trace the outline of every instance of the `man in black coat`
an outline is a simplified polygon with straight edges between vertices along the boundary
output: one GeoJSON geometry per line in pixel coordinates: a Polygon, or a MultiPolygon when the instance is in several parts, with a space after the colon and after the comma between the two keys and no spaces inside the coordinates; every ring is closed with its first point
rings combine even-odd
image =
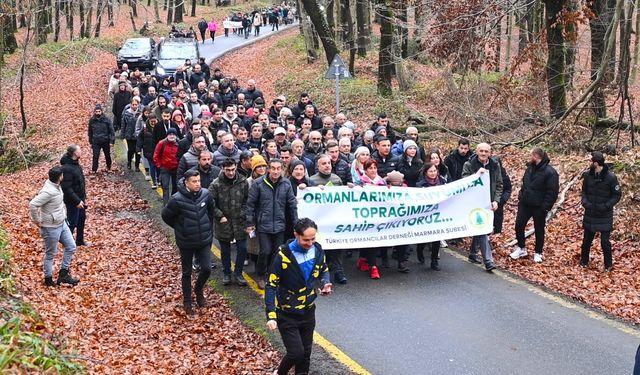
{"type": "Polygon", "coordinates": [[[130,104],[132,98],[132,94],[127,88],[127,83],[122,80],[119,84],[119,90],[114,95],[113,101],[112,110],[114,121],[114,128],[116,131],[120,129],[122,113],[127,105],[130,104]]]}
{"type": "Polygon", "coordinates": [[[249,233],[257,231],[260,248],[260,252],[256,266],[256,272],[259,278],[258,285],[261,289],[264,289],[268,267],[278,247],[284,243],[284,237],[286,222],[286,213],[288,212],[293,222],[297,222],[297,202],[290,181],[282,176],[284,162],[280,159],[273,158],[269,160],[268,173],[264,176],[255,180],[251,186],[247,202],[246,219],[247,232],[249,233]]]}
{"type": "Polygon", "coordinates": [[[375,159],[378,164],[378,175],[386,180],[387,174],[391,172],[396,170],[400,160],[400,158],[392,155],[391,152],[391,144],[390,140],[386,137],[381,137],[376,140],[376,150],[371,154],[371,158],[375,159]]]}
{"type": "Polygon", "coordinates": [[[63,179],[61,186],[63,193],[63,197],[66,208],[68,225],[72,234],[77,228],[76,241],[76,246],[86,246],[87,244],[84,239],[84,229],[86,218],[86,195],[85,180],[82,168],[79,162],[81,155],[81,149],[79,145],[73,144],[68,147],[66,153],[61,157],[60,164],[62,165],[63,179]]]}
{"type": "Polygon", "coordinates": [[[200,261],[201,269],[195,284],[194,289],[198,306],[202,308],[206,306],[203,290],[211,271],[211,247],[213,239],[213,217],[215,206],[213,197],[206,188],[201,188],[201,182],[199,172],[192,170],[188,170],[178,184],[178,192],[171,197],[167,205],[162,211],[162,218],[165,223],[173,228],[175,233],[176,243],[180,251],[182,274],[182,288],[185,312],[189,315],[193,315],[191,278],[193,256],[200,261]]]}
{"type": "Polygon", "coordinates": [[[111,121],[111,120],[104,115],[102,106],[98,103],[94,109],[94,114],[89,121],[88,132],[88,138],[92,148],[92,172],[96,172],[98,168],[100,152],[104,152],[107,170],[111,170],[112,161],[110,151],[111,146],[115,143],[115,130],[111,121]]]}
{"type": "Polygon", "coordinates": [[[590,249],[596,232],[601,232],[601,245],[604,257],[605,267],[605,272],[610,272],[613,268],[612,251],[610,237],[613,226],[613,208],[621,198],[621,189],[617,178],[605,163],[604,155],[600,152],[592,152],[590,170],[583,172],[582,205],[585,209],[583,221],[584,235],[581,250],[581,258],[580,265],[584,267],[588,266],[590,249]]]}
{"type": "Polygon", "coordinates": [[[445,157],[444,162],[448,169],[452,181],[456,181],[461,179],[463,167],[465,163],[469,160],[474,153],[470,149],[470,143],[468,139],[464,138],[460,138],[458,141],[458,145],[456,150],[451,151],[451,153],[445,157]]]}
{"type": "Polygon", "coordinates": [[[550,165],[550,161],[546,152],[540,148],[534,148],[531,153],[531,158],[523,177],[521,189],[519,193],[519,200],[518,209],[515,226],[516,238],[518,243],[515,249],[510,255],[513,260],[528,256],[525,247],[525,228],[529,219],[533,217],[535,232],[535,247],[534,262],[541,263],[544,244],[544,238],[547,212],[551,210],[557,198],[559,190],[559,177],[557,171],[550,165]]]}

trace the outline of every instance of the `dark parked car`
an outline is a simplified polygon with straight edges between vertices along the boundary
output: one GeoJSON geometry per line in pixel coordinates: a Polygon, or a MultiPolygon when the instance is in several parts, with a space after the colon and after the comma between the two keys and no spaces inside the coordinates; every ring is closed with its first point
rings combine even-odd
{"type": "Polygon", "coordinates": [[[157,50],[155,41],[150,38],[132,38],[127,40],[117,54],[117,62],[118,68],[121,68],[123,63],[127,63],[128,67],[131,69],[139,68],[152,70],[154,68],[157,57],[157,50]]]}
{"type": "Polygon", "coordinates": [[[160,41],[158,49],[158,57],[156,65],[156,76],[161,77],[172,75],[176,72],[176,68],[184,64],[185,60],[190,59],[193,65],[197,62],[200,57],[198,43],[194,38],[167,38],[160,41]]]}

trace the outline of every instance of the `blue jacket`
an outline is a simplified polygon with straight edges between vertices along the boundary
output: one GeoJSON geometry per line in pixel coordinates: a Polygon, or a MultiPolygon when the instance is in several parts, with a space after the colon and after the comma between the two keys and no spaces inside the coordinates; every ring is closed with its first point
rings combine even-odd
{"type": "Polygon", "coordinates": [[[288,212],[294,223],[297,221],[297,201],[292,188],[290,181],[282,176],[274,185],[269,179],[267,174],[254,181],[249,192],[249,197],[247,201],[246,220],[247,227],[256,226],[258,232],[272,234],[285,231],[286,223],[286,218],[285,213],[288,212]]]}
{"type": "Polygon", "coordinates": [[[289,247],[290,242],[279,247],[273,261],[265,291],[265,300],[267,320],[275,320],[280,312],[292,315],[303,315],[305,311],[314,306],[314,302],[317,297],[317,289],[330,282],[330,277],[324,251],[318,243],[314,245],[316,251],[314,265],[309,278],[306,282],[302,271],[289,247]]]}

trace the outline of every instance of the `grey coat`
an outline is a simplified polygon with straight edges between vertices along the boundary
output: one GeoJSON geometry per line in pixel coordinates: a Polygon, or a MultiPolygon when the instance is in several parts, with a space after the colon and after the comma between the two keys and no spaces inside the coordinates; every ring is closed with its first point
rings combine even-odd
{"type": "Polygon", "coordinates": [[[289,180],[281,177],[274,185],[269,179],[267,174],[254,181],[250,189],[247,203],[246,218],[246,226],[256,226],[258,232],[262,233],[273,234],[285,231],[286,223],[286,217],[285,212],[288,211],[293,223],[297,221],[297,200],[293,193],[293,189],[289,180]]]}

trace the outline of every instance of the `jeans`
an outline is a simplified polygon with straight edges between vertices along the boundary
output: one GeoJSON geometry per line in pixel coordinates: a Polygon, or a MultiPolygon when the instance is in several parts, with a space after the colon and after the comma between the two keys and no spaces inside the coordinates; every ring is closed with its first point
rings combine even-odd
{"type": "Polygon", "coordinates": [[[254,26],[254,36],[259,36],[260,30],[260,26],[254,26]]]}
{"type": "Polygon", "coordinates": [[[211,273],[211,244],[209,244],[199,248],[180,248],[180,255],[182,271],[182,279],[181,277],[183,297],[185,303],[191,303],[191,295],[192,289],[191,285],[192,265],[193,256],[200,262],[201,268],[194,288],[197,293],[203,290],[205,284],[211,273]]]}
{"type": "Polygon", "coordinates": [[[268,271],[278,247],[284,243],[284,231],[272,234],[266,233],[258,233],[258,238],[260,246],[260,252],[256,266],[256,272],[259,277],[264,277],[268,271]]]}
{"type": "Polygon", "coordinates": [[[165,169],[159,169],[159,178],[162,185],[163,195],[163,204],[166,206],[168,202],[171,195],[175,194],[177,190],[176,171],[169,171],[165,169]],[[171,186],[171,190],[169,190],[169,186],[171,186]]]}
{"type": "Polygon", "coordinates": [[[54,259],[57,254],[58,249],[57,247],[58,243],[62,243],[64,247],[64,250],[61,269],[69,269],[71,261],[76,249],[76,245],[71,232],[66,222],[57,227],[40,227],[40,234],[44,241],[44,247],[45,251],[43,263],[44,277],[53,277],[53,267],[54,259]]]}
{"type": "Polygon", "coordinates": [[[130,167],[132,161],[135,155],[135,166],[136,170],[138,170],[140,165],[140,153],[136,151],[136,140],[131,140],[127,139],[126,141],[127,145],[127,163],[130,167]]]}
{"type": "Polygon", "coordinates": [[[152,159],[144,159],[147,160],[149,168],[149,172],[151,179],[151,180],[154,185],[157,184],[158,178],[158,171],[152,159]]]}
{"type": "Polygon", "coordinates": [[[540,207],[533,207],[520,204],[518,208],[515,225],[516,238],[518,243],[518,247],[523,248],[525,247],[525,228],[528,221],[531,217],[533,217],[535,232],[535,253],[542,254],[544,245],[545,227],[546,211],[540,207]]]}
{"type": "MultiPolygon", "coordinates": [[[[611,231],[602,231],[600,236],[601,246],[603,252],[604,258],[605,268],[609,268],[613,265],[612,254],[612,248],[610,238],[611,231]]],[[[581,248],[581,264],[588,264],[589,260],[590,249],[596,233],[589,230],[585,228],[583,240],[581,248]]]]}
{"type": "Polygon", "coordinates": [[[279,365],[277,373],[281,375],[287,374],[290,369],[295,366],[295,375],[309,374],[310,360],[313,343],[313,334],[315,327],[315,306],[305,310],[303,315],[299,316],[291,315],[279,312],[277,320],[278,327],[286,352],[279,365]]]}
{"type": "Polygon", "coordinates": [[[479,246],[482,257],[484,261],[485,266],[493,265],[492,251],[491,246],[489,242],[489,236],[485,234],[486,235],[481,235],[472,237],[471,247],[470,252],[470,256],[476,256],[476,250],[479,246]]]}
{"type": "Polygon", "coordinates": [[[77,230],[75,243],[78,245],[84,245],[84,230],[86,218],[86,210],[83,208],[79,208],[73,205],[66,204],[67,216],[68,225],[71,233],[73,234],[74,230],[77,230]]]}
{"type": "Polygon", "coordinates": [[[92,144],[92,172],[96,172],[98,168],[100,151],[104,152],[107,169],[109,170],[111,169],[112,161],[110,151],[110,146],[111,146],[109,142],[104,142],[106,143],[96,144],[97,143],[92,144]]]}
{"type": "MultiPolygon", "coordinates": [[[[245,239],[243,240],[236,240],[236,252],[235,269],[235,273],[237,276],[241,276],[243,271],[244,264],[247,254],[247,240],[245,239]]],[[[220,245],[222,266],[223,266],[223,275],[231,275],[231,243],[227,241],[219,241],[220,245]]]]}

